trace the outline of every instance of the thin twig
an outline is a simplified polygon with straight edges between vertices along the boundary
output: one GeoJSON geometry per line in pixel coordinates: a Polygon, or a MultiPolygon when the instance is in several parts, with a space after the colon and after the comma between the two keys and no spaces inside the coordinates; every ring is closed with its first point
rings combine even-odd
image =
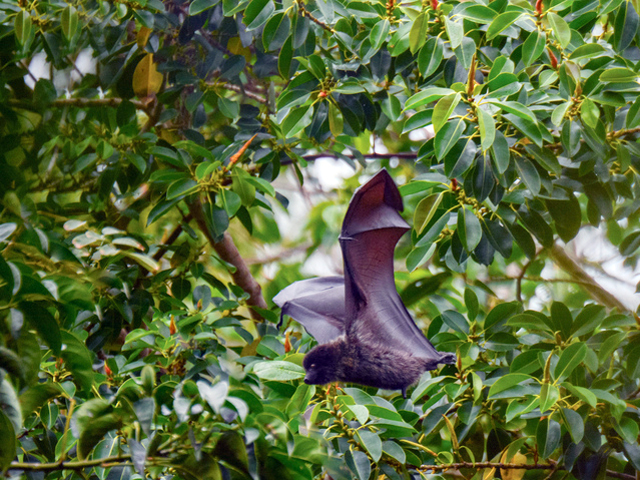
{"type": "Polygon", "coordinates": [[[520,275],[518,275],[516,282],[516,298],[518,302],[522,303],[522,281],[524,278],[527,270],[530,266],[535,258],[535,254],[534,257],[527,262],[522,268],[520,275]]]}
{"type": "MultiPolygon", "coordinates": [[[[369,159],[383,159],[390,158],[413,159],[417,157],[417,152],[403,152],[401,153],[377,153],[363,154],[362,157],[369,159]]],[[[333,158],[337,159],[346,158],[357,160],[358,157],[351,155],[339,155],[333,152],[325,152],[318,154],[313,154],[302,156],[307,161],[314,161],[320,158],[333,158]]],[[[285,164],[284,160],[281,164],[285,164]]]]}
{"type": "Polygon", "coordinates": [[[257,94],[246,90],[241,87],[240,86],[228,83],[216,83],[215,86],[219,87],[245,95],[246,97],[254,100],[260,103],[264,104],[268,104],[268,100],[257,94]]]}
{"type": "Polygon", "coordinates": [[[328,31],[333,34],[337,33],[336,32],[334,28],[318,19],[314,16],[300,3],[298,3],[298,7],[301,12],[303,16],[306,16],[312,21],[324,29],[328,31]]]}

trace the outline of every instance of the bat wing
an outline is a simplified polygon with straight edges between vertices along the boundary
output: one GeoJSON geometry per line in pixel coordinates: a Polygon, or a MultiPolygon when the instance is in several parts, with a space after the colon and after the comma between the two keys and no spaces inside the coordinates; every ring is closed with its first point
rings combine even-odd
{"type": "Polygon", "coordinates": [[[288,315],[303,325],[306,329],[320,344],[327,343],[344,333],[345,301],[344,277],[323,277],[295,282],[278,293],[273,299],[274,303],[281,307],[281,316],[288,315]]]}
{"type": "Polygon", "coordinates": [[[344,221],[340,238],[345,268],[345,282],[346,334],[365,342],[385,345],[391,348],[409,352],[415,356],[430,361],[433,369],[440,363],[454,363],[455,355],[437,352],[412,319],[395,288],[393,256],[396,244],[409,227],[399,214],[403,209],[402,198],[394,182],[386,170],[382,170],[356,191],[351,201],[344,221]]]}

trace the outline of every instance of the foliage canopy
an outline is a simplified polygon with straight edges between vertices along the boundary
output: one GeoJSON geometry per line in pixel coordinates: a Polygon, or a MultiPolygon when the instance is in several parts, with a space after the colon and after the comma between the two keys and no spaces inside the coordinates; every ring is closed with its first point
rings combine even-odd
{"type": "MultiPolygon", "coordinates": [[[[479,479],[565,478],[630,478],[639,465],[640,341],[637,317],[593,280],[561,247],[589,225],[602,227],[627,263],[635,266],[640,239],[638,216],[640,191],[639,1],[635,0],[441,1],[317,0],[120,0],[114,1],[0,0],[0,369],[0,467],[11,476],[33,478],[314,479],[327,473],[333,478],[411,478],[428,472],[479,479]],[[397,251],[407,268],[396,275],[402,296],[437,349],[458,353],[459,363],[425,375],[405,400],[396,393],[351,386],[320,388],[303,384],[301,361],[314,341],[291,322],[286,338],[276,327],[278,312],[266,299],[300,276],[300,264],[275,261],[277,274],[269,277],[260,262],[249,267],[244,259],[266,243],[283,250],[302,246],[309,254],[337,237],[328,201],[314,207],[303,238],[284,245],[273,212],[289,205],[278,179],[288,167],[301,181],[319,152],[374,171],[385,165],[399,180],[413,229],[397,251]],[[563,272],[547,286],[552,299],[536,311],[527,308],[546,266],[555,265],[563,272]],[[372,139],[392,154],[370,153],[372,139]],[[507,284],[510,298],[496,296],[496,286],[507,284]]],[[[359,179],[352,177],[333,204],[345,205],[359,179]]]]}

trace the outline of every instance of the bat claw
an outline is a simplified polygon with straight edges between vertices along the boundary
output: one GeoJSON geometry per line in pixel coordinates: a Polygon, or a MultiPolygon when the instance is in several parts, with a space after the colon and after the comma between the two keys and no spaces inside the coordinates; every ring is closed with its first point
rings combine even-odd
{"type": "Polygon", "coordinates": [[[402,395],[405,400],[407,398],[406,393],[406,387],[403,387],[401,390],[402,395]]]}

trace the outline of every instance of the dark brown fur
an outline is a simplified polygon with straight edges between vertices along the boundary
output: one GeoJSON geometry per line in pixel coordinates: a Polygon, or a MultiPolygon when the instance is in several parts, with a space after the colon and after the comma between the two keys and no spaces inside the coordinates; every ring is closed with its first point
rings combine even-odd
{"type": "Polygon", "coordinates": [[[309,384],[324,384],[336,381],[350,382],[380,388],[393,390],[398,389],[404,393],[407,387],[415,383],[426,370],[430,367],[425,360],[404,352],[390,349],[380,344],[370,345],[342,336],[332,342],[317,346],[306,355],[303,365],[307,373],[304,381],[309,384]]]}

